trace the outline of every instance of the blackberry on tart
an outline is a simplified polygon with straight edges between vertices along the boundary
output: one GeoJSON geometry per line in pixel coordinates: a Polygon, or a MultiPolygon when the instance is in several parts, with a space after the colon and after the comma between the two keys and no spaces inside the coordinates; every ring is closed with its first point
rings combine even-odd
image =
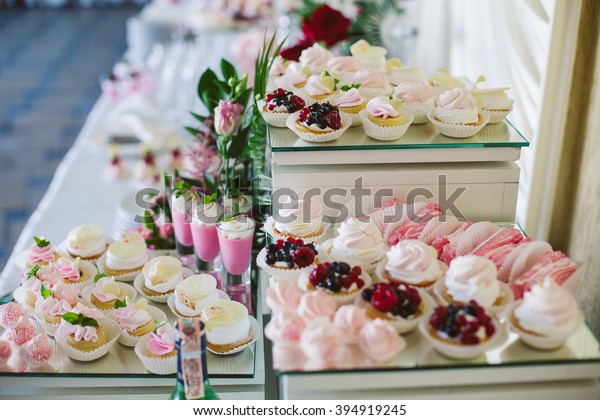
{"type": "Polygon", "coordinates": [[[313,243],[305,244],[303,240],[289,237],[286,241],[281,240],[277,240],[276,243],[269,244],[266,248],[265,262],[267,266],[282,269],[290,269],[307,267],[318,261],[315,256],[319,254],[313,243]]]}
{"type": "Polygon", "coordinates": [[[295,123],[296,130],[317,134],[322,134],[338,130],[342,128],[341,118],[338,107],[328,102],[324,103],[315,103],[303,109],[300,113],[295,123]]]}
{"type": "Polygon", "coordinates": [[[367,313],[370,317],[376,319],[378,318],[391,321],[398,320],[412,320],[418,318],[423,312],[425,306],[422,298],[417,289],[403,284],[397,285],[390,283],[377,283],[361,291],[361,297],[364,302],[367,313]]]}
{"type": "Polygon", "coordinates": [[[482,307],[473,300],[466,304],[451,304],[447,306],[441,306],[436,308],[430,317],[428,322],[430,335],[440,341],[452,344],[456,344],[470,346],[481,344],[489,340],[494,334],[496,330],[491,318],[482,307]]]}
{"type": "Polygon", "coordinates": [[[345,262],[327,262],[319,264],[306,276],[301,280],[304,282],[301,286],[310,291],[315,290],[320,290],[332,295],[335,298],[347,300],[346,304],[353,302],[356,296],[365,286],[370,284],[371,280],[367,273],[364,273],[359,266],[351,266],[345,262]]]}
{"type": "Polygon", "coordinates": [[[266,95],[265,104],[263,108],[263,112],[282,113],[290,114],[302,110],[306,104],[304,99],[290,91],[280,88],[279,88],[266,95]]]}

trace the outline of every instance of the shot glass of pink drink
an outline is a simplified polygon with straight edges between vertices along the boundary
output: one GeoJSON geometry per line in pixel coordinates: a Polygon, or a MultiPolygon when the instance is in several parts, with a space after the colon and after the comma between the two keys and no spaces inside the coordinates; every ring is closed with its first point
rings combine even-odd
{"type": "Polygon", "coordinates": [[[204,203],[199,200],[193,211],[191,230],[196,259],[196,268],[198,272],[208,272],[212,273],[218,270],[216,261],[220,253],[219,239],[216,224],[222,211],[216,202],[204,203]]]}
{"type": "Polygon", "coordinates": [[[193,204],[194,202],[194,194],[190,191],[177,191],[172,195],[171,206],[171,212],[174,231],[176,242],[176,251],[178,256],[184,264],[189,264],[193,263],[194,249],[194,245],[191,228],[193,204]]]}

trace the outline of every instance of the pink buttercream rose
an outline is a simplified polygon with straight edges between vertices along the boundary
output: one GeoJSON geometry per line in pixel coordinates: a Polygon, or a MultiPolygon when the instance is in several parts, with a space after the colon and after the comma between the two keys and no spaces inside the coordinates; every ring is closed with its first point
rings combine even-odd
{"type": "Polygon", "coordinates": [[[47,282],[50,286],[54,286],[54,285],[62,280],[61,272],[56,264],[56,267],[52,262],[46,266],[42,266],[37,272],[35,276],[42,282],[47,282]]]}
{"type": "Polygon", "coordinates": [[[55,255],[51,244],[41,247],[34,243],[30,249],[31,252],[29,258],[29,262],[34,264],[38,262],[51,262],[55,260],[55,255]]]}
{"type": "Polygon", "coordinates": [[[468,109],[472,108],[476,106],[476,100],[471,92],[467,90],[458,88],[453,89],[445,92],[441,94],[437,102],[437,106],[441,108],[448,109],[468,109]]]}
{"type": "Polygon", "coordinates": [[[339,107],[354,107],[363,104],[364,100],[356,88],[351,88],[340,97],[336,101],[336,105],[339,107]]]}
{"type": "Polygon", "coordinates": [[[74,286],[69,285],[62,283],[57,283],[52,289],[52,296],[57,299],[61,299],[67,301],[71,306],[75,306],[77,304],[77,300],[79,296],[79,290],[74,286]]]}
{"type": "Polygon", "coordinates": [[[70,303],[65,300],[61,300],[51,296],[45,299],[40,296],[36,302],[36,310],[43,315],[47,315],[52,317],[61,316],[68,312],[72,312],[73,308],[70,303]]]}
{"type": "Polygon", "coordinates": [[[175,348],[175,333],[173,329],[170,325],[166,324],[157,329],[156,332],[149,333],[149,340],[146,345],[148,350],[153,353],[157,355],[163,355],[171,353],[175,348]]]}
{"type": "Polygon", "coordinates": [[[77,342],[83,341],[90,342],[94,342],[98,341],[98,335],[96,327],[88,326],[84,327],[80,325],[73,325],[63,320],[60,325],[56,333],[56,334],[60,336],[67,337],[73,335],[73,339],[77,342]]]}
{"type": "Polygon", "coordinates": [[[120,327],[127,331],[131,332],[144,325],[145,325],[153,319],[148,312],[142,309],[136,309],[134,304],[132,302],[126,307],[115,310],[114,315],[115,319],[120,327]]]}
{"type": "Polygon", "coordinates": [[[367,113],[374,117],[383,118],[393,118],[399,116],[399,114],[390,103],[389,98],[382,96],[371,99],[367,105],[366,109],[367,113]]]}
{"type": "Polygon", "coordinates": [[[220,100],[218,105],[214,110],[215,117],[214,118],[216,132],[221,135],[226,137],[229,136],[237,131],[242,121],[244,108],[241,104],[234,103],[229,100],[220,100]]]}
{"type": "Polygon", "coordinates": [[[79,281],[81,275],[79,269],[74,262],[66,262],[60,261],[56,263],[56,267],[59,271],[62,278],[70,281],[75,282],[79,281]]]}

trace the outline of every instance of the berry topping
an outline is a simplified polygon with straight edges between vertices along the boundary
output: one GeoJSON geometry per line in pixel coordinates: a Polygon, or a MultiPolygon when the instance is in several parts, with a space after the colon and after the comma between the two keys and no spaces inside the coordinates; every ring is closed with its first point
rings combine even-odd
{"type": "Polygon", "coordinates": [[[305,102],[302,98],[298,96],[293,94],[293,92],[289,91],[280,88],[266,95],[267,109],[270,111],[276,111],[278,107],[284,106],[288,113],[293,113],[304,108],[305,102]]]}
{"type": "Polygon", "coordinates": [[[338,107],[335,106],[327,102],[322,104],[316,103],[302,110],[298,118],[298,122],[305,123],[310,126],[315,125],[322,129],[329,128],[333,130],[337,130],[341,128],[341,119],[338,107]]]}
{"type": "Polygon", "coordinates": [[[312,271],[309,276],[309,282],[314,288],[327,289],[332,292],[348,291],[359,290],[365,286],[364,280],[354,273],[350,265],[344,262],[327,262],[322,264],[318,264],[312,271]]]}
{"type": "Polygon", "coordinates": [[[300,267],[300,268],[309,266],[314,263],[315,257],[318,253],[313,243],[304,244],[304,241],[291,238],[289,238],[285,241],[280,239],[274,244],[269,244],[266,249],[265,263],[270,266],[280,263],[289,268],[300,267]]]}
{"type": "Polygon", "coordinates": [[[415,288],[404,285],[396,285],[392,283],[378,283],[362,291],[361,295],[364,301],[369,302],[377,311],[386,312],[394,316],[399,316],[406,319],[418,313],[421,302],[421,298],[418,292],[415,288]]]}
{"type": "Polygon", "coordinates": [[[435,330],[441,333],[446,337],[456,340],[465,345],[477,345],[483,340],[490,337],[496,332],[491,317],[486,314],[483,308],[474,301],[470,301],[467,305],[461,305],[451,304],[446,307],[437,307],[429,320],[430,326],[435,330]]]}

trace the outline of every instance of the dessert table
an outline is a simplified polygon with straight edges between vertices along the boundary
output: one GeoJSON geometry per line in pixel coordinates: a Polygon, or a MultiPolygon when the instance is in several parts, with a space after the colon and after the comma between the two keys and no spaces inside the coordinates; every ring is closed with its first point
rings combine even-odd
{"type": "MultiPolygon", "coordinates": [[[[94,133],[103,124],[103,118],[113,105],[102,96],[94,106],[75,143],[59,166],[50,187],[24,228],[0,277],[0,297],[10,293],[19,285],[20,272],[14,262],[17,255],[29,246],[33,235],[44,235],[53,242],[58,244],[73,226],[83,223],[96,223],[105,227],[107,234],[111,236],[116,217],[117,205],[122,198],[136,189],[130,179],[116,180],[105,175],[108,159],[89,146],[94,133]]],[[[63,361],[61,372],[56,374],[38,374],[0,373],[0,398],[137,398],[167,398],[175,384],[175,375],[161,376],[148,373],[132,351],[117,342],[108,355],[97,361],[89,363],[63,361]]],[[[208,367],[212,385],[222,399],[263,399],[265,378],[264,345],[262,337],[254,345],[235,355],[220,357],[212,355],[208,357],[208,367]]],[[[261,306],[259,301],[255,316],[262,325],[261,306]]],[[[164,305],[163,311],[172,316],[168,307],[164,305]]]]}

